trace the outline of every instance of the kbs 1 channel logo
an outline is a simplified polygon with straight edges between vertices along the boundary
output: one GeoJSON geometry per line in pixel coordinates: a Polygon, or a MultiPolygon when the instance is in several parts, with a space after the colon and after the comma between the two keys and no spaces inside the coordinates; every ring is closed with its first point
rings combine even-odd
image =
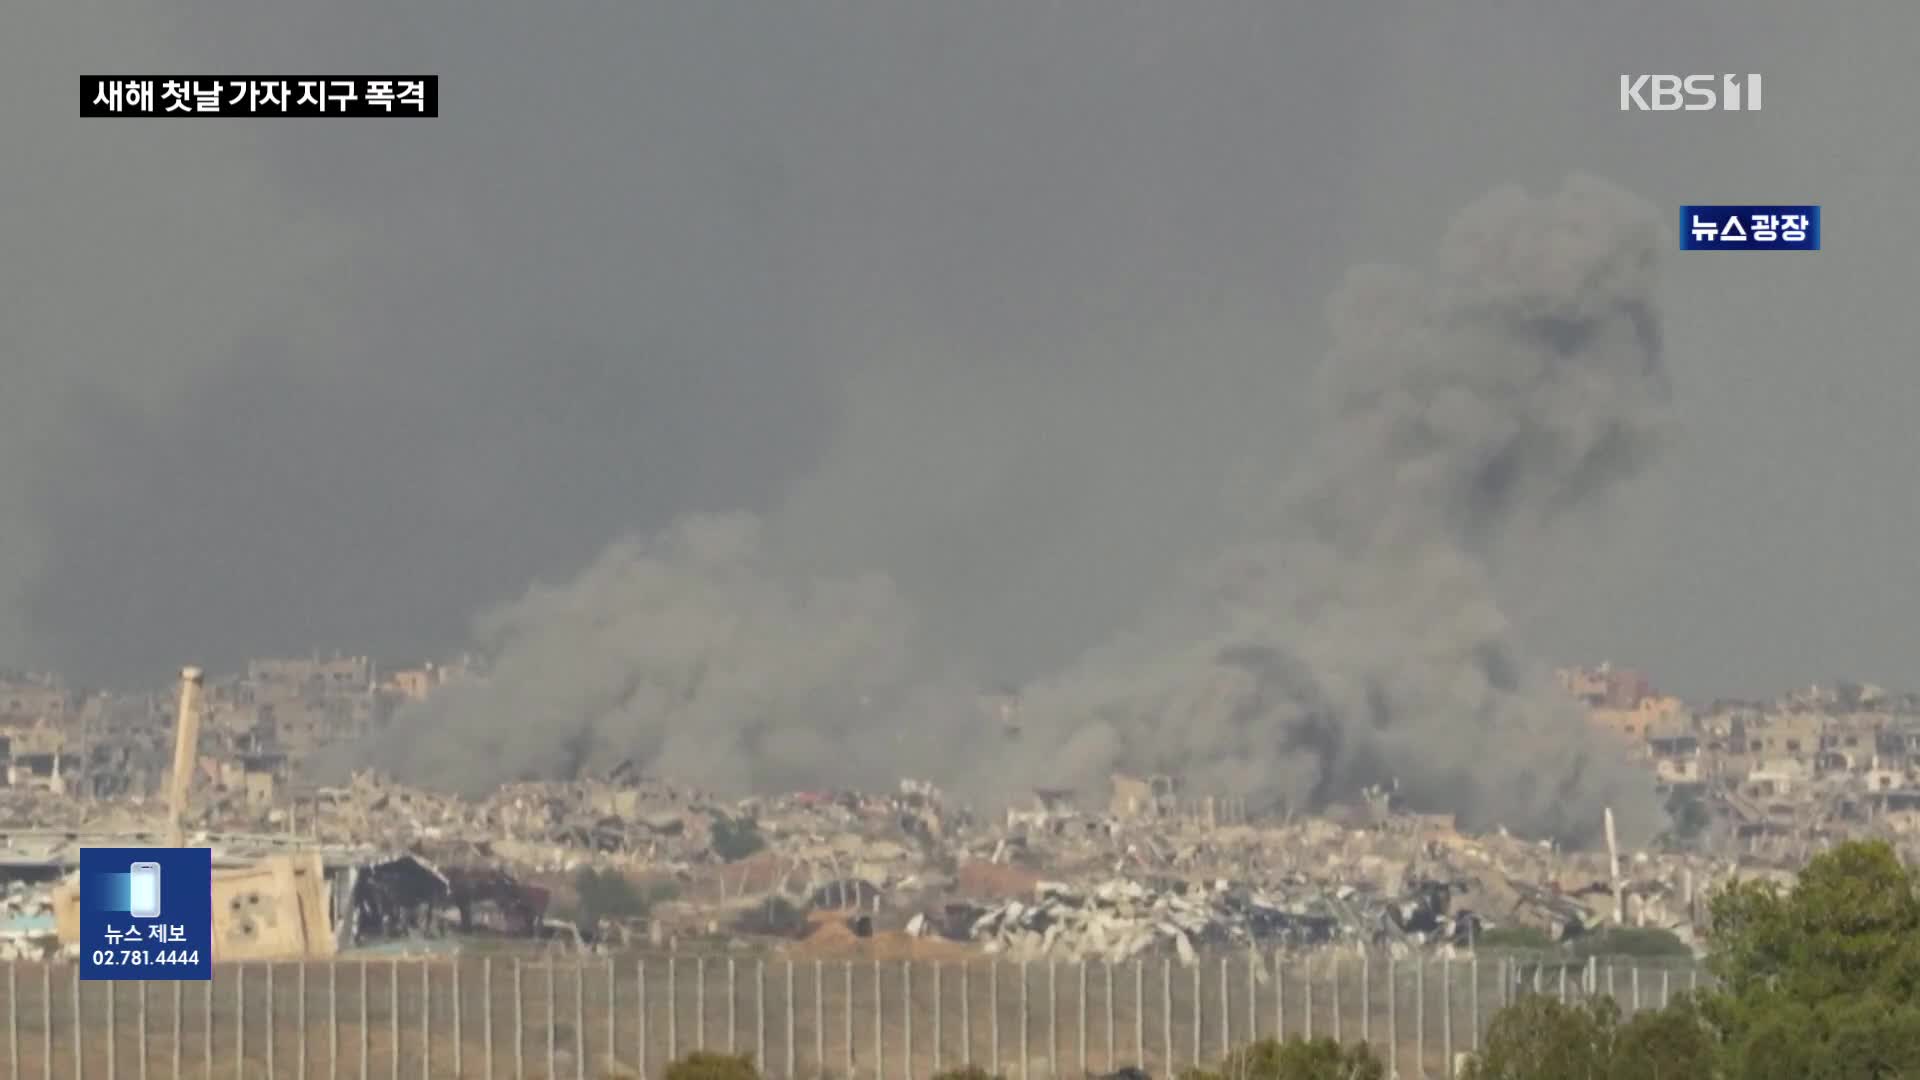
{"type": "Polygon", "coordinates": [[[80,855],[80,979],[99,981],[205,981],[212,977],[212,914],[211,851],[207,848],[82,848],[80,855]]]}
{"type": "Polygon", "coordinates": [[[1619,106],[1621,111],[1699,111],[1760,112],[1763,100],[1763,78],[1759,73],[1710,75],[1619,75],[1619,106]]]}
{"type": "Polygon", "coordinates": [[[1679,247],[1683,251],[1821,251],[1821,207],[1817,205],[1697,205],[1681,205],[1679,215],[1679,247]]]}

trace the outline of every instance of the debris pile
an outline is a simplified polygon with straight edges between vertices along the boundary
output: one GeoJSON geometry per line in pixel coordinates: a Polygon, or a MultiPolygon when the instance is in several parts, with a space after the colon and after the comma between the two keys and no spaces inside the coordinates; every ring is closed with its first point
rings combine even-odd
{"type": "Polygon", "coordinates": [[[4,894],[0,896],[0,961],[34,960],[51,956],[59,950],[55,913],[50,889],[14,880],[6,885],[4,894]]]}
{"type": "MultiPolygon", "coordinates": [[[[954,939],[981,942],[988,953],[1005,953],[1013,958],[1094,959],[1117,963],[1155,952],[1171,952],[1191,964],[1200,952],[1253,946],[1302,948],[1347,942],[1470,943],[1483,924],[1471,911],[1450,911],[1451,898],[1462,888],[1449,883],[1426,881],[1416,884],[1405,896],[1391,900],[1349,884],[1321,886],[1297,879],[1287,888],[1266,888],[1220,879],[1202,883],[1113,879],[1083,890],[1058,881],[1041,883],[1032,902],[1009,901],[985,910],[964,904],[948,904],[937,932],[954,939]]],[[[937,929],[929,919],[911,926],[929,934],[937,929]]]]}

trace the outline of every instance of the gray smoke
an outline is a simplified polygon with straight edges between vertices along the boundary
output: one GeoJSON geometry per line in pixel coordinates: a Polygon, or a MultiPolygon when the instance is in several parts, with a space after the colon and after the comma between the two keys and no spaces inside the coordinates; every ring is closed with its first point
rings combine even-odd
{"type": "Polygon", "coordinates": [[[474,791],[517,776],[563,776],[628,757],[653,772],[727,791],[930,775],[982,797],[1046,783],[1096,790],[1113,770],[1173,773],[1197,791],[1246,796],[1266,806],[1312,809],[1374,783],[1395,783],[1413,806],[1457,812],[1464,824],[1581,839],[1613,804],[1628,834],[1645,831],[1659,814],[1651,787],[1515,646],[1492,582],[1501,560],[1633,474],[1661,440],[1666,393],[1652,293],[1657,231],[1650,208],[1610,184],[1577,176],[1547,198],[1503,188],[1463,212],[1447,231],[1435,271],[1356,270],[1330,305],[1335,346],[1322,372],[1323,425],[1298,469],[1243,510],[1258,526],[1247,543],[1198,561],[1151,618],[1021,694],[1021,741],[1007,744],[952,687],[957,658],[920,655],[910,614],[885,576],[822,580],[791,572],[750,517],[693,518],[648,541],[621,541],[569,586],[540,589],[480,621],[477,638],[494,665],[487,681],[449,690],[408,711],[355,757],[418,781],[474,791]]]}
{"type": "Polygon", "coordinates": [[[1368,784],[1396,782],[1412,805],[1458,814],[1462,822],[1580,839],[1597,827],[1603,805],[1616,805],[1625,832],[1643,835],[1659,819],[1650,781],[1592,734],[1577,709],[1514,644],[1489,579],[1500,557],[1633,474],[1662,439],[1667,392],[1652,294],[1657,233],[1649,207],[1609,184],[1577,176],[1547,199],[1501,189],[1463,212],[1449,230],[1434,275],[1379,269],[1356,270],[1331,304],[1336,346],[1323,372],[1326,423],[1297,482],[1278,502],[1288,539],[1244,545],[1196,573],[1187,594],[1162,621],[1038,689],[1028,709],[1046,742],[1031,776],[1089,785],[1117,767],[1181,774],[1205,791],[1233,791],[1284,807],[1311,808],[1368,784]]]}
{"type": "MultiPolygon", "coordinates": [[[[352,752],[352,764],[370,764],[430,786],[480,794],[503,781],[599,774],[627,760],[657,774],[723,791],[790,790],[824,782],[891,783],[901,762],[936,749],[900,738],[899,710],[912,706],[901,694],[926,680],[910,666],[911,619],[885,577],[785,581],[768,565],[760,522],[748,515],[693,515],[652,538],[618,542],[568,585],[533,588],[525,597],[478,620],[478,646],[496,660],[484,679],[450,684],[352,752]]],[[[919,725],[921,736],[952,729],[950,725],[919,725]]]]}

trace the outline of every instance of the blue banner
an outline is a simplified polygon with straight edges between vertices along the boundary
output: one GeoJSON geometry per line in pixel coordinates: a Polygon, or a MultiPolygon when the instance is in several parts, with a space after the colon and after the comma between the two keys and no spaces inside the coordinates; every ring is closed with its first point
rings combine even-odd
{"type": "Polygon", "coordinates": [[[80,971],[82,980],[122,981],[141,980],[209,980],[212,972],[211,851],[207,848],[82,848],[80,864],[80,971]]]}
{"type": "Polygon", "coordinates": [[[1817,205],[1682,205],[1679,216],[1681,251],[1817,251],[1821,249],[1821,208],[1817,205]]]}

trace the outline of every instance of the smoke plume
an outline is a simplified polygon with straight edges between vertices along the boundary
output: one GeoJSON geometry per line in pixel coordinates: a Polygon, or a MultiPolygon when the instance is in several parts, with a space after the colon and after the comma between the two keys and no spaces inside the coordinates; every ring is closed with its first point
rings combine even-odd
{"type": "Polygon", "coordinates": [[[1046,783],[1097,791],[1113,770],[1171,773],[1196,792],[1241,795],[1264,807],[1310,809],[1391,782],[1414,807],[1457,813],[1463,824],[1580,840],[1613,804],[1627,833],[1643,832],[1659,814],[1651,788],[1516,645],[1495,597],[1500,560],[1543,539],[1558,520],[1596,505],[1661,442],[1667,393],[1653,296],[1656,230],[1650,207],[1605,182],[1577,176],[1548,197],[1501,189],[1461,213],[1445,235],[1434,271],[1355,270],[1329,305],[1334,347],[1320,375],[1322,426],[1298,466],[1242,510],[1261,525],[1241,545],[1198,558],[1148,619],[1020,694],[1020,741],[1008,742],[953,688],[965,658],[925,655],[901,598],[884,575],[825,581],[792,572],[749,517],[692,518],[651,539],[621,541],[570,585],[540,589],[481,620],[476,632],[492,673],[405,711],[356,757],[418,782],[475,790],[520,776],[558,777],[628,757],[654,773],[729,791],[928,775],[982,797],[1046,783]]]}

